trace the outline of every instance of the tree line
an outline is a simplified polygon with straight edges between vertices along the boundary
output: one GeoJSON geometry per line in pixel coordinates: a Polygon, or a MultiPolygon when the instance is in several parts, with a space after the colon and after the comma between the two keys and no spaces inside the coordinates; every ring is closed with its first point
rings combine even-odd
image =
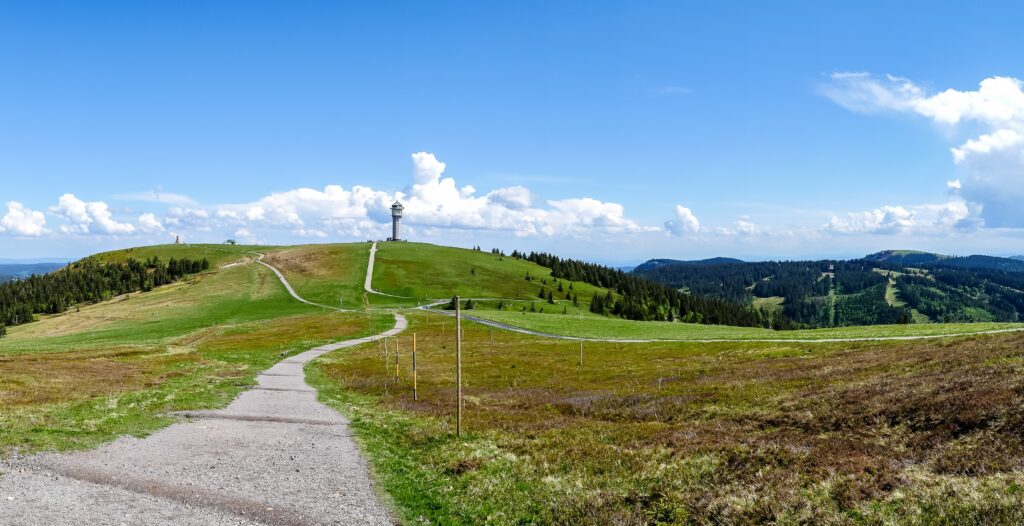
{"type": "Polygon", "coordinates": [[[100,302],[121,294],[151,290],[155,287],[175,282],[185,276],[209,269],[211,263],[206,259],[197,260],[172,258],[165,262],[156,257],[142,261],[130,259],[123,263],[106,263],[93,258],[87,258],[49,274],[31,276],[25,279],[0,284],[0,327],[12,326],[32,321],[35,314],[58,314],[78,304],[100,302]]]}
{"type": "Polygon", "coordinates": [[[605,266],[572,259],[563,259],[548,253],[531,252],[527,254],[517,250],[512,252],[513,257],[529,261],[551,269],[553,277],[573,281],[580,281],[609,290],[605,295],[594,295],[590,305],[591,312],[633,320],[650,321],[673,321],[677,319],[694,323],[786,329],[791,327],[791,323],[781,314],[746,305],[740,305],[725,298],[705,296],[684,292],[663,284],[654,282],[642,277],[605,266]]]}

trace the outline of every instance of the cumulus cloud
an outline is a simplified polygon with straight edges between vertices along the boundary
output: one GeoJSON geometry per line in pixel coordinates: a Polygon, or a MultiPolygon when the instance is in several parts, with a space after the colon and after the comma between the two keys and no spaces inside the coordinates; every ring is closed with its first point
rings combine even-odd
{"type": "Polygon", "coordinates": [[[675,208],[675,218],[664,223],[665,230],[671,234],[679,236],[689,233],[694,233],[700,231],[700,222],[690,209],[681,205],[677,204],[675,208]]]}
{"type": "MultiPolygon", "coordinates": [[[[545,201],[546,207],[535,206],[531,191],[521,185],[499,188],[482,195],[471,185],[458,186],[454,178],[445,176],[446,164],[428,152],[418,152],[411,155],[413,173],[412,184],[403,191],[392,193],[361,186],[346,189],[337,185],[328,185],[322,190],[302,188],[271,194],[251,203],[219,205],[212,219],[225,224],[253,228],[286,228],[299,235],[321,237],[331,232],[353,237],[379,236],[385,233],[390,219],[390,206],[397,199],[405,205],[405,222],[413,227],[422,226],[427,233],[432,228],[506,231],[518,236],[539,235],[645,232],[658,229],[642,226],[625,216],[623,206],[587,197],[545,201]]],[[[184,216],[184,211],[177,211],[176,216],[184,216]]]]}
{"type": "Polygon", "coordinates": [[[833,216],[824,227],[828,231],[841,234],[903,234],[910,233],[928,235],[938,235],[947,234],[956,229],[966,229],[971,227],[969,206],[964,201],[952,201],[942,204],[932,204],[909,207],[901,206],[884,206],[868,211],[849,213],[843,217],[833,216]]]}
{"type": "Polygon", "coordinates": [[[10,233],[19,236],[39,236],[46,232],[45,226],[46,222],[45,215],[41,212],[27,208],[20,203],[15,201],[11,201],[7,203],[7,213],[0,220],[0,233],[10,233]]]}
{"type": "MultiPolygon", "coordinates": [[[[534,195],[528,188],[519,185],[497,188],[483,194],[471,185],[458,185],[454,178],[446,176],[446,164],[427,151],[411,154],[412,168],[411,184],[401,191],[390,192],[359,185],[348,188],[329,184],[322,189],[299,188],[270,194],[251,202],[203,206],[184,196],[157,192],[123,195],[121,198],[181,205],[171,207],[161,216],[151,212],[142,213],[133,220],[116,218],[104,201],[85,201],[70,193],[62,195],[49,212],[61,219],[60,232],[79,235],[147,235],[173,233],[219,232],[252,241],[272,231],[287,232],[300,237],[325,238],[334,235],[359,238],[378,238],[387,234],[390,224],[390,205],[398,199],[405,205],[406,232],[437,233],[447,229],[497,231],[517,236],[588,236],[592,234],[624,234],[657,231],[661,229],[642,225],[627,217],[621,204],[585,197],[549,200],[536,204],[534,195]]],[[[3,231],[41,232],[45,219],[41,213],[23,210],[20,204],[10,204],[3,231]],[[38,221],[39,227],[15,227],[25,216],[38,221]]],[[[697,229],[696,218],[683,218],[679,228],[697,229]]]]}
{"type": "Polygon", "coordinates": [[[824,93],[841,105],[854,111],[867,112],[893,111],[917,114],[956,131],[970,122],[988,129],[975,137],[969,137],[949,149],[953,162],[965,171],[966,176],[947,184],[949,189],[969,203],[986,227],[1024,228],[1024,209],[1018,205],[1024,198],[1024,91],[1021,80],[1008,77],[991,77],[980,81],[978,89],[965,91],[950,89],[932,94],[908,79],[892,76],[880,77],[866,73],[835,73],[824,93]]]}
{"type": "Polygon", "coordinates": [[[150,233],[163,232],[164,228],[163,226],[153,213],[145,213],[140,215],[137,222],[139,230],[144,233],[150,233]]]}
{"type": "Polygon", "coordinates": [[[61,226],[61,231],[66,233],[81,234],[114,235],[125,235],[134,233],[137,229],[131,223],[121,222],[114,220],[107,204],[101,201],[89,202],[82,201],[72,194],[65,194],[60,197],[56,206],[49,208],[50,212],[64,219],[68,223],[61,226]]]}

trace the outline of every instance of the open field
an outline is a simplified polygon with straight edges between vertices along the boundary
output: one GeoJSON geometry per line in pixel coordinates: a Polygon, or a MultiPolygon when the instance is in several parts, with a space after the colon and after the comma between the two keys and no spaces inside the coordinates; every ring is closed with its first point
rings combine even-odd
{"type": "MultiPolygon", "coordinates": [[[[567,280],[559,280],[550,277],[551,270],[531,262],[485,252],[419,243],[383,243],[378,245],[373,281],[374,288],[382,292],[419,299],[448,298],[456,294],[468,298],[499,298],[519,300],[539,300],[540,289],[552,292],[556,299],[564,299],[570,284],[567,280]],[[559,281],[563,286],[561,293],[557,289],[559,281]],[[533,280],[525,280],[528,274],[533,280]]],[[[584,304],[589,304],[590,298],[596,293],[604,294],[606,290],[581,282],[573,282],[573,291],[584,304]]]]}
{"type": "Polygon", "coordinates": [[[605,339],[706,340],[710,339],[745,340],[776,339],[780,340],[797,339],[813,340],[851,338],[875,338],[931,336],[980,332],[1009,329],[1024,329],[1024,323],[978,323],[885,325],[790,331],[775,331],[757,328],[689,324],[674,322],[642,322],[595,316],[580,317],[560,314],[560,307],[555,314],[488,310],[475,310],[466,314],[544,333],[575,337],[582,335],[591,338],[605,339]]]}
{"type": "MultiPolygon", "coordinates": [[[[0,344],[0,452],[89,447],[123,434],[144,435],[169,423],[168,411],[219,407],[228,403],[237,393],[251,384],[256,373],[287,356],[330,341],[369,333],[367,316],[325,311],[294,301],[269,270],[254,263],[219,269],[146,293],[132,294],[11,328],[0,344]]],[[[195,258],[209,249],[190,247],[192,252],[173,246],[170,252],[161,247],[130,251],[137,254],[195,258]]],[[[373,315],[377,328],[384,326],[391,316],[373,315]]],[[[221,263],[239,258],[236,254],[220,252],[221,263]]]]}
{"type": "Polygon", "coordinates": [[[785,298],[780,296],[773,296],[771,297],[754,297],[752,300],[752,306],[770,311],[778,312],[782,310],[785,298]]]}
{"type": "Polygon", "coordinates": [[[165,260],[171,258],[209,259],[212,269],[253,256],[253,252],[261,252],[273,249],[273,247],[261,246],[211,244],[185,244],[179,245],[167,244],[131,248],[97,254],[95,257],[104,261],[113,262],[123,262],[131,258],[141,261],[154,256],[165,260]]]}
{"type": "Polygon", "coordinates": [[[410,317],[418,337],[420,400],[412,401],[409,352],[411,333],[395,338],[402,352],[398,379],[376,344],[327,355],[306,369],[325,401],[348,414],[384,488],[393,496],[405,521],[444,524],[755,524],[759,523],[872,524],[1016,524],[1024,520],[1024,442],[1019,435],[1024,388],[1024,334],[907,342],[796,344],[768,343],[585,343],[584,366],[578,367],[578,344],[495,331],[468,322],[463,360],[467,437],[454,439],[452,319],[428,312],[410,317]]]}
{"type": "MultiPolygon", "coordinates": [[[[279,269],[293,287],[302,297],[317,303],[353,309],[362,308],[366,300],[363,288],[369,256],[370,243],[351,243],[349,244],[308,245],[285,248],[268,252],[264,261],[279,269]]],[[[369,298],[376,303],[377,298],[369,298]]]]}

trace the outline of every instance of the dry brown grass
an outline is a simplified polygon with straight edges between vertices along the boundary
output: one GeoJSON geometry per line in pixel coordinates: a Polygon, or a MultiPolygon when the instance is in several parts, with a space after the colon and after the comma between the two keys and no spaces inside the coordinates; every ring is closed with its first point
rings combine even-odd
{"type": "MultiPolygon", "coordinates": [[[[837,344],[586,344],[584,368],[577,368],[578,344],[497,333],[492,347],[485,328],[469,325],[464,362],[467,427],[475,439],[490,442],[529,466],[520,471],[487,467],[501,455],[480,457],[457,451],[445,438],[453,414],[451,324],[442,339],[439,326],[416,321],[420,342],[420,402],[410,400],[406,358],[400,380],[385,372],[378,348],[364,347],[323,366],[323,371],[352,391],[372,395],[382,409],[421,416],[439,427],[411,426],[410,435],[393,439],[413,451],[448,484],[486,484],[489,477],[521,477],[525,497],[538,505],[515,504],[522,513],[538,513],[553,523],[648,524],[656,521],[709,523],[814,522],[844,523],[892,509],[909,495],[923,500],[934,485],[951,481],[961,485],[943,500],[926,503],[932,513],[971,502],[963,487],[999,482],[995,490],[1014,496],[1024,465],[1024,335],[1003,335],[941,341],[837,344]],[[575,485],[572,492],[552,492],[551,479],[575,485]]],[[[993,496],[980,507],[997,515],[966,515],[972,517],[1007,517],[1007,505],[1023,504],[1019,496],[1004,502],[993,496]]],[[[469,510],[485,503],[448,495],[469,510]]]]}

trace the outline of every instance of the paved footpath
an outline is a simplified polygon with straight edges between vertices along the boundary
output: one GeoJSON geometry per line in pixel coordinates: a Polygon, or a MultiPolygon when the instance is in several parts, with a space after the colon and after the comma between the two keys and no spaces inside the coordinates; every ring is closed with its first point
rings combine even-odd
{"type": "MultiPolygon", "coordinates": [[[[316,392],[305,382],[303,365],[326,352],[367,342],[368,337],[322,346],[284,360],[258,376],[258,386],[245,392],[223,410],[185,413],[189,420],[170,426],[144,439],[122,438],[94,450],[65,454],[50,453],[6,460],[0,466],[0,525],[144,525],[165,524],[188,525],[386,525],[395,523],[375,492],[368,468],[351,436],[345,417],[316,400],[316,392]]],[[[406,318],[396,313],[396,327],[378,336],[391,336],[407,328],[406,318]]]]}

